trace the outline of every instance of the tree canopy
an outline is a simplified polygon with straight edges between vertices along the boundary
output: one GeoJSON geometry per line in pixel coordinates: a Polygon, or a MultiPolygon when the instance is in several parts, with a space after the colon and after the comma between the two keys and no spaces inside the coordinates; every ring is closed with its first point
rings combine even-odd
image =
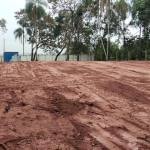
{"type": "Polygon", "coordinates": [[[7,23],[5,19],[1,18],[3,19],[0,19],[0,29],[3,33],[7,32],[7,30],[6,23],[7,23]]]}
{"type": "Polygon", "coordinates": [[[78,61],[80,53],[95,54],[95,60],[112,60],[149,59],[150,53],[150,42],[149,38],[150,28],[150,21],[149,17],[150,13],[150,0],[133,0],[131,4],[126,0],[116,0],[112,1],[108,0],[64,0],[48,0],[48,2],[44,0],[26,0],[26,6],[24,10],[18,14],[19,18],[16,18],[23,28],[25,28],[28,35],[28,42],[32,45],[33,61],[40,47],[46,53],[53,54],[57,54],[57,58],[64,50],[67,56],[67,60],[69,60],[69,55],[74,53],[77,57],[78,61]],[[132,28],[137,29],[139,34],[134,35],[130,32],[132,28]],[[132,17],[131,21],[127,24],[126,20],[132,17]]]}

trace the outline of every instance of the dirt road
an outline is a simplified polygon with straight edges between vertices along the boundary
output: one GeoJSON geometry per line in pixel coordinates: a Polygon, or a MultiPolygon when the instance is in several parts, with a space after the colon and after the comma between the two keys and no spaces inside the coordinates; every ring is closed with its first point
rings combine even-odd
{"type": "Polygon", "coordinates": [[[134,61],[128,62],[38,62],[0,63],[0,150],[150,150],[150,62],[134,61]]]}

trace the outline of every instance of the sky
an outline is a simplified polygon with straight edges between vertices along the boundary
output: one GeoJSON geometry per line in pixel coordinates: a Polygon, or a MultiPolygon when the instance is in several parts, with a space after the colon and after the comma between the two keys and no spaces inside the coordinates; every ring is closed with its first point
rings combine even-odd
{"type": "MultiPolygon", "coordinates": [[[[7,21],[7,29],[8,29],[7,33],[5,33],[3,34],[0,30],[0,55],[2,55],[4,51],[4,49],[3,42],[5,38],[5,51],[9,52],[15,51],[19,52],[20,56],[22,53],[22,46],[21,41],[20,43],[18,39],[16,40],[15,40],[13,32],[15,32],[13,31],[19,27],[19,26],[14,16],[15,15],[14,12],[19,11],[19,10],[24,8],[25,6],[25,0],[1,0],[0,9],[0,19],[3,18],[7,21]]],[[[26,41],[25,46],[25,54],[30,54],[31,50],[31,47],[26,41]]],[[[44,52],[41,50],[38,51],[39,55],[40,54],[44,52]]]]}
{"type": "MultiPolygon", "coordinates": [[[[22,46],[21,41],[20,43],[18,39],[16,40],[15,40],[13,32],[15,32],[13,31],[19,27],[19,26],[14,16],[15,15],[14,12],[19,11],[21,9],[25,8],[25,0],[1,0],[0,11],[0,19],[3,18],[7,21],[7,29],[8,29],[7,33],[3,34],[0,30],[0,55],[2,55],[4,51],[4,38],[5,40],[5,51],[10,52],[19,52],[20,55],[22,55],[22,46]]],[[[26,41],[25,46],[25,54],[30,54],[31,51],[31,47],[26,41]]],[[[134,35],[137,31],[138,30],[132,29],[131,30],[132,34],[134,35]]],[[[38,49],[38,54],[43,54],[43,50],[38,49]]],[[[128,21],[127,22],[132,19],[130,18],[126,20],[128,21]]]]}

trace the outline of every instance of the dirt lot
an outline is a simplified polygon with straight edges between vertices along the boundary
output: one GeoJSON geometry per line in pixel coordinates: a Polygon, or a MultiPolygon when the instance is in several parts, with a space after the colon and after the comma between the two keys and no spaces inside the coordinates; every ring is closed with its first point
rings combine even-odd
{"type": "Polygon", "coordinates": [[[150,150],[150,62],[134,61],[128,62],[40,62],[0,63],[0,150],[150,150]]]}

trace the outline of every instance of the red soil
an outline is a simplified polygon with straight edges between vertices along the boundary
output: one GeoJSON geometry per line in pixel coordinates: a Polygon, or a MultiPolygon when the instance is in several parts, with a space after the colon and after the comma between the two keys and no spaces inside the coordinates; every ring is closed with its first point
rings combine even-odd
{"type": "Polygon", "coordinates": [[[30,62],[8,63],[0,63],[0,150],[150,150],[150,62],[134,61],[128,62],[30,62]]]}

